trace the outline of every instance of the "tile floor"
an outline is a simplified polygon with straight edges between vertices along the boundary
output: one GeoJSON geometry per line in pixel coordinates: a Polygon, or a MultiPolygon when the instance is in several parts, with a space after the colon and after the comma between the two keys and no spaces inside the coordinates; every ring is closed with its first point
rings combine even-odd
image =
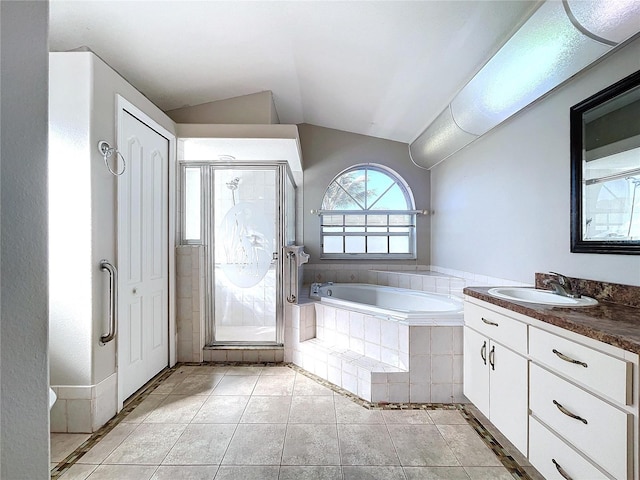
{"type": "Polygon", "coordinates": [[[370,479],[509,480],[522,477],[509,472],[458,410],[402,410],[368,409],[337,392],[286,366],[205,366],[180,366],[120,421],[114,428],[67,469],[53,468],[86,440],[90,435],[52,434],[52,477],[64,480],[149,480],[221,480],[225,479],[296,480],[370,479]]]}

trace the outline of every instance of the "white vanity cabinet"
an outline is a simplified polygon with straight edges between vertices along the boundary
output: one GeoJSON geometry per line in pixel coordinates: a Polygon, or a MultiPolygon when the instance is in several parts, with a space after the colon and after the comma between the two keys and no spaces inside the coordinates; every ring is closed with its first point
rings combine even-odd
{"type": "Polygon", "coordinates": [[[639,478],[638,456],[640,451],[638,373],[639,355],[475,298],[468,298],[465,304],[464,393],[515,446],[528,457],[529,462],[548,480],[630,480],[639,478]]]}
{"type": "Polygon", "coordinates": [[[527,454],[527,393],[528,389],[526,348],[527,336],[527,325],[489,310],[483,309],[467,303],[465,307],[464,352],[464,394],[523,454],[527,454]]]}
{"type": "Polygon", "coordinates": [[[627,406],[633,403],[632,375],[633,363],[625,358],[624,351],[615,352],[609,345],[609,352],[598,350],[597,346],[608,347],[604,344],[589,346],[580,342],[581,336],[567,332],[561,336],[529,325],[530,381],[529,394],[531,422],[530,441],[530,461],[540,472],[552,472],[547,478],[570,478],[576,480],[583,478],[613,478],[619,480],[631,480],[634,476],[634,418],[633,409],[627,406]],[[588,465],[601,476],[586,477],[584,473],[588,465]],[[553,449],[542,446],[550,440],[561,447],[553,449]]]}

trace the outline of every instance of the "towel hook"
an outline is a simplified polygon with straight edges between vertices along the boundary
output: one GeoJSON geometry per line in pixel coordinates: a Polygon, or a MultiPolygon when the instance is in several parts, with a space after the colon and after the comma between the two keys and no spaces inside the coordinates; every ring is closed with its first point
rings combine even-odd
{"type": "Polygon", "coordinates": [[[98,149],[100,153],[103,157],[105,163],[110,173],[116,176],[120,176],[125,172],[126,168],[126,160],[122,155],[115,147],[111,147],[109,143],[103,140],[98,143],[98,149]],[[116,156],[116,160],[118,155],[122,160],[123,164],[122,171],[118,172],[113,171],[108,161],[113,155],[115,152],[116,156]]]}

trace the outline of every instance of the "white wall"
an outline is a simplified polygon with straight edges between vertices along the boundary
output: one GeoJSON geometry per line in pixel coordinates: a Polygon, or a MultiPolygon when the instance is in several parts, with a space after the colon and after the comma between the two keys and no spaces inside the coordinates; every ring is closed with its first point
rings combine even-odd
{"type": "Polygon", "coordinates": [[[49,453],[47,311],[47,125],[48,2],[16,2],[2,1],[0,5],[0,81],[2,85],[0,97],[0,173],[1,177],[0,220],[1,237],[0,258],[1,311],[0,332],[1,369],[0,414],[0,477],[9,480],[33,480],[49,478],[49,453]]]}
{"type": "MultiPolygon", "coordinates": [[[[306,252],[311,254],[310,263],[319,263],[320,259],[319,217],[309,213],[311,209],[319,209],[326,189],[333,178],[343,170],[356,164],[370,162],[384,165],[394,170],[407,182],[413,193],[417,209],[429,209],[430,200],[429,171],[419,168],[412,164],[409,157],[407,144],[305,124],[298,125],[302,148],[304,172],[303,207],[304,243],[306,252]]],[[[417,243],[418,263],[429,264],[429,217],[419,216],[417,222],[417,243]]],[[[416,262],[398,261],[399,264],[416,262]]],[[[388,264],[388,259],[380,262],[388,264]]]]}
{"type": "Polygon", "coordinates": [[[441,267],[531,283],[535,272],[558,271],[571,276],[640,286],[640,256],[620,255],[570,254],[570,198],[569,111],[570,107],[640,68],[640,38],[572,80],[542,100],[521,112],[431,170],[432,230],[431,264],[441,267]]]}

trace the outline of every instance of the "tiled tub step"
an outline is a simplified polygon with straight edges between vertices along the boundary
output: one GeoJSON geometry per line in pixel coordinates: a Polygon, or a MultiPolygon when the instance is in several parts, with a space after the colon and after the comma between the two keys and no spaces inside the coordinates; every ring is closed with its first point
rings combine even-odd
{"type": "Polygon", "coordinates": [[[366,400],[376,402],[409,402],[409,372],[339,346],[329,344],[317,338],[313,338],[299,344],[301,367],[366,400]]]}

